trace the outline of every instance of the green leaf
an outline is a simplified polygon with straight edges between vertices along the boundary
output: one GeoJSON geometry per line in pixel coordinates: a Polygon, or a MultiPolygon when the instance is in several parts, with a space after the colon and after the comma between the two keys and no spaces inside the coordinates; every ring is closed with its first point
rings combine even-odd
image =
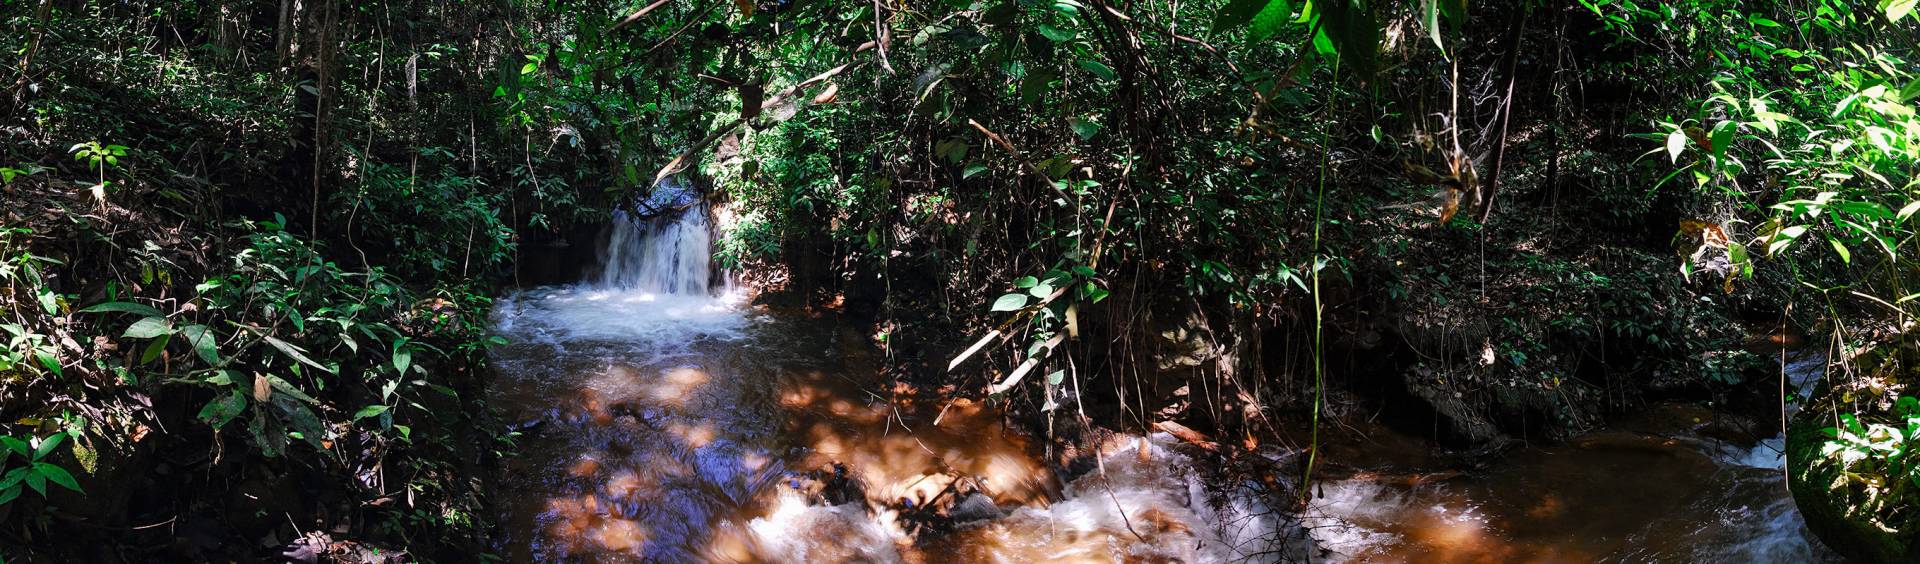
{"type": "Polygon", "coordinates": [[[310,404],[318,404],[317,400],[310,396],[300,389],[289,382],[275,375],[266,375],[265,378],[273,389],[280,394],[284,394],[310,404]]]}
{"type": "Polygon", "coordinates": [[[398,374],[404,375],[411,365],[411,349],[403,344],[398,344],[392,355],[392,363],[398,374]]]}
{"type": "Polygon", "coordinates": [[[46,352],[35,352],[34,356],[42,365],[57,376],[63,376],[62,368],[59,362],[53,355],[46,352]]]}
{"type": "Polygon", "coordinates": [[[259,447],[262,454],[269,458],[277,458],[285,449],[287,441],[284,427],[277,418],[264,416],[256,409],[256,416],[249,419],[248,430],[253,438],[255,445],[259,447]]]}
{"type": "Polygon", "coordinates": [[[275,408],[279,409],[287,418],[287,422],[300,437],[316,449],[326,449],[322,441],[325,437],[326,431],[320,419],[305,405],[291,401],[282,396],[276,395],[272,402],[275,408]]]}
{"type": "Polygon", "coordinates": [[[106,302],[78,310],[77,313],[122,312],[138,314],[144,317],[164,317],[164,313],[155,308],[143,304],[128,302],[106,302]]]}
{"type": "Polygon", "coordinates": [[[0,436],[0,443],[9,451],[18,455],[24,459],[30,459],[32,450],[31,446],[26,442],[10,436],[0,436]]]}
{"type": "Polygon", "coordinates": [[[160,357],[171,340],[171,334],[167,334],[155,339],[151,340],[144,349],[139,359],[139,364],[147,364],[160,357]]]}
{"type": "Polygon", "coordinates": [[[1117,79],[1117,75],[1113,69],[1107,65],[1098,61],[1088,60],[1081,60],[1076,63],[1079,67],[1089,72],[1102,79],[1111,81],[1117,79]]]}
{"type": "Polygon", "coordinates": [[[1046,377],[1046,383],[1049,385],[1058,385],[1063,381],[1065,373],[1064,369],[1060,370],[1056,370],[1049,373],[1046,377]]]}
{"type": "Polygon", "coordinates": [[[353,418],[356,421],[367,418],[377,416],[388,411],[391,406],[375,404],[367,406],[356,412],[353,418]]]}
{"type": "Polygon", "coordinates": [[[44,497],[46,493],[46,476],[36,471],[29,471],[24,476],[24,480],[27,486],[44,497]]]}
{"type": "Polygon", "coordinates": [[[1211,31],[1218,33],[1246,25],[1269,4],[1269,0],[1232,0],[1218,12],[1212,22],[1211,31]]]}
{"type": "Polygon", "coordinates": [[[1071,41],[1077,36],[1077,31],[1071,30],[1065,30],[1046,24],[1040,24],[1036,27],[1040,35],[1053,42],[1059,43],[1063,43],[1071,41]]]}
{"type": "Polygon", "coordinates": [[[242,391],[235,389],[231,393],[208,402],[197,415],[198,418],[217,430],[221,428],[242,413],[248,402],[248,398],[242,391]]]}
{"type": "Polygon", "coordinates": [[[184,336],[201,360],[209,364],[216,364],[220,361],[216,336],[205,325],[193,324],[179,327],[180,334],[184,336]]]}
{"type": "Polygon", "coordinates": [[[962,173],[962,179],[970,178],[980,173],[987,171],[988,167],[983,164],[974,163],[966,166],[962,173]]]}
{"type": "Polygon", "coordinates": [[[1248,37],[1251,42],[1261,42],[1275,35],[1284,27],[1292,13],[1291,5],[1289,0],[1272,0],[1265,5],[1252,19],[1248,37]]]}
{"type": "Polygon", "coordinates": [[[1024,307],[1029,299],[1026,295],[1018,293],[1010,293],[997,298],[992,305],[991,311],[997,312],[1008,311],[1015,311],[1024,307]]]}
{"type": "Polygon", "coordinates": [[[151,338],[172,334],[173,329],[169,321],[163,317],[145,317],[131,325],[124,333],[122,337],[133,338],[151,338]]]}
{"type": "Polygon", "coordinates": [[[1371,77],[1377,69],[1377,57],[1382,37],[1382,29],[1368,9],[1350,0],[1322,0],[1311,5],[1320,20],[1320,32],[1315,39],[1317,48],[1327,55],[1337,54],[1339,62],[1352,68],[1363,77],[1371,77]],[[1325,38],[1325,46],[1320,45],[1321,37],[1325,38]]]}
{"type": "Polygon", "coordinates": [[[1030,71],[1022,80],[1020,88],[1021,102],[1029,106],[1036,105],[1044,100],[1044,96],[1052,86],[1052,82],[1058,78],[1058,74],[1056,70],[1043,68],[1030,71]]]}
{"type": "Polygon", "coordinates": [[[40,445],[34,452],[31,458],[33,460],[39,460],[44,458],[48,455],[60,444],[67,438],[66,432],[56,432],[42,439],[40,445]]]}
{"type": "Polygon", "coordinates": [[[43,476],[49,481],[75,492],[82,492],[75,478],[65,469],[51,463],[35,462],[32,466],[36,472],[43,476]]]}
{"type": "Polygon", "coordinates": [[[298,347],[270,335],[262,335],[265,341],[289,357],[303,364],[331,373],[337,373],[333,369],[319,364],[310,358],[298,347]]]}
{"type": "Polygon", "coordinates": [[[1083,118],[1076,117],[1069,120],[1070,125],[1074,132],[1083,140],[1089,140],[1101,131],[1101,127],[1099,124],[1083,118]]]}
{"type": "Polygon", "coordinates": [[[1881,0],[1879,4],[1879,8],[1886,16],[1889,22],[1897,23],[1902,19],[1909,15],[1915,10],[1916,4],[1920,4],[1920,0],[1881,0]]]}
{"type": "Polygon", "coordinates": [[[1917,212],[1920,212],[1920,198],[1905,205],[1896,215],[1896,221],[1903,222],[1917,212]]]}
{"type": "Polygon", "coordinates": [[[1850,264],[1850,253],[1846,247],[1839,241],[1828,237],[1829,242],[1842,259],[1844,264],[1850,264]]]}
{"type": "Polygon", "coordinates": [[[1729,147],[1738,128],[1735,121],[1722,121],[1715,125],[1710,136],[1711,150],[1716,158],[1723,156],[1729,147]]]}
{"type": "Polygon", "coordinates": [[[1015,280],[1014,285],[1017,288],[1024,289],[1031,288],[1038,284],[1039,280],[1035,277],[1031,276],[1024,276],[1015,280]]]}
{"type": "Polygon", "coordinates": [[[1442,39],[1442,34],[1439,24],[1440,0],[1424,0],[1422,8],[1423,26],[1428,29],[1430,36],[1436,47],[1445,53],[1445,46],[1442,39]]]}
{"type": "Polygon", "coordinates": [[[0,505],[4,505],[18,498],[22,491],[21,486],[15,485],[0,491],[0,505]]]}
{"type": "Polygon", "coordinates": [[[1028,293],[1034,297],[1044,299],[1054,292],[1055,288],[1048,282],[1042,282],[1029,289],[1028,293]]]}

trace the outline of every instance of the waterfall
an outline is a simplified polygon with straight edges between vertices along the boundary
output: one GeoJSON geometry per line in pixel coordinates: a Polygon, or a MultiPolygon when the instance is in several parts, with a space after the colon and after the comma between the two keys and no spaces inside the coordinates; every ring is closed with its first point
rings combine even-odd
{"type": "Polygon", "coordinates": [[[712,276],[712,245],[710,224],[704,201],[697,192],[676,181],[668,180],[657,185],[652,196],[640,204],[641,212],[616,211],[609,240],[602,257],[602,269],[597,284],[605,289],[688,296],[709,296],[712,276]]]}

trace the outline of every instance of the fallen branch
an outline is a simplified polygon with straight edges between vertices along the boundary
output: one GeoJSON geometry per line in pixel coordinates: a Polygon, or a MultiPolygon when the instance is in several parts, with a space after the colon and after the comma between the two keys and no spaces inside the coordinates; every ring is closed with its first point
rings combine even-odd
{"type": "Polygon", "coordinates": [[[1220,445],[1201,433],[1178,423],[1170,421],[1161,421],[1153,424],[1154,429],[1166,432],[1187,443],[1211,452],[1219,452],[1220,445]]]}
{"type": "Polygon", "coordinates": [[[1051,350],[1062,342],[1066,336],[1063,332],[1054,336],[1042,345],[1045,352],[1031,357],[1018,366],[1015,371],[997,383],[991,384],[988,390],[989,394],[996,394],[1004,392],[1016,385],[1043,360],[1051,350]]]}

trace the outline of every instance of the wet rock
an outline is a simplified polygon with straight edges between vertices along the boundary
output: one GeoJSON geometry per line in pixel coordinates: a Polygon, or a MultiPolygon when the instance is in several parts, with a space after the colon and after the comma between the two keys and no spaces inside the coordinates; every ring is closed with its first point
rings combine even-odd
{"type": "Polygon", "coordinates": [[[976,491],[964,496],[948,510],[947,517],[952,524],[959,524],[1000,518],[1004,513],[991,498],[983,493],[976,491]]]}
{"type": "Polygon", "coordinates": [[[1857,496],[1844,484],[1849,480],[1837,465],[1830,462],[1820,453],[1827,437],[1818,430],[1827,424],[1823,418],[1829,416],[1823,410],[1808,409],[1795,416],[1787,431],[1785,444],[1789,489],[1809,529],[1828,546],[1852,562],[1875,563],[1910,563],[1920,559],[1920,523],[1878,524],[1870,511],[1854,511],[1857,496]]]}
{"type": "Polygon", "coordinates": [[[824,482],[821,494],[828,505],[840,505],[865,501],[865,484],[856,477],[850,475],[850,471],[847,465],[835,462],[832,467],[832,473],[824,482]]]}
{"type": "Polygon", "coordinates": [[[509,425],[509,430],[523,435],[532,436],[538,434],[546,425],[548,419],[542,418],[537,418],[509,425]]]}
{"type": "Polygon", "coordinates": [[[1447,384],[1447,380],[1438,374],[1422,369],[1418,369],[1405,374],[1405,386],[1408,393],[1428,406],[1438,420],[1437,424],[1451,437],[1458,441],[1473,444],[1489,443],[1502,436],[1500,430],[1483,412],[1466,400],[1465,396],[1447,384]]]}

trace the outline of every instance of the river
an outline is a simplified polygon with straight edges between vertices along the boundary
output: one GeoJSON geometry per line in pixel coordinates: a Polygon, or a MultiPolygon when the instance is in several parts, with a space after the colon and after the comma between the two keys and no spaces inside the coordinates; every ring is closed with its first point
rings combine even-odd
{"type": "Polygon", "coordinates": [[[527,289],[498,300],[492,323],[512,343],[496,349],[493,403],[512,420],[530,422],[505,473],[501,499],[506,535],[499,548],[511,561],[820,562],[1185,562],[1264,561],[1473,562],[1826,561],[1834,557],[1807,534],[1786,493],[1773,440],[1752,444],[1708,436],[1710,411],[1662,405],[1569,444],[1520,448],[1461,473],[1423,440],[1364,425],[1335,433],[1324,455],[1349,471],[1313,485],[1304,511],[1278,512],[1249,490],[1206,483],[1173,437],[1159,435],[1105,444],[1093,472],[1059,476],[1036,456],[1035,443],[983,404],[946,399],[884,379],[865,335],[833,317],[755,308],[712,266],[707,212],[685,193],[669,193],[659,203],[686,210],[651,219],[618,218],[600,272],[575,285],[527,289]]]}

